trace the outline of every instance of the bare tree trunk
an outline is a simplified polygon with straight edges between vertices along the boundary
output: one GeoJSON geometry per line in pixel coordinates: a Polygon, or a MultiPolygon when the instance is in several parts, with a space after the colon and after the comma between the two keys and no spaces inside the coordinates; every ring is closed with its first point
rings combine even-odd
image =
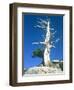
{"type": "Polygon", "coordinates": [[[50,31],[49,22],[48,22],[46,35],[45,41],[45,45],[44,56],[44,62],[46,66],[50,66],[49,65],[51,61],[50,60],[50,48],[51,46],[49,42],[50,38],[50,31]]]}
{"type": "Polygon", "coordinates": [[[50,61],[51,63],[49,55],[50,53],[47,49],[47,48],[46,46],[44,53],[44,62],[45,66],[49,66],[50,61]]]}

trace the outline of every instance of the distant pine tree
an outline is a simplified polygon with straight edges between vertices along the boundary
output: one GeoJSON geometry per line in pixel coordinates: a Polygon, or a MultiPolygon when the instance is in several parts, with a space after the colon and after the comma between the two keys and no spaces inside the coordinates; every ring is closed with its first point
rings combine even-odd
{"type": "Polygon", "coordinates": [[[44,51],[38,48],[38,50],[37,48],[34,52],[33,50],[32,57],[38,57],[42,59],[41,65],[42,63],[44,67],[45,63],[44,65],[44,58],[43,57],[44,51]]]}

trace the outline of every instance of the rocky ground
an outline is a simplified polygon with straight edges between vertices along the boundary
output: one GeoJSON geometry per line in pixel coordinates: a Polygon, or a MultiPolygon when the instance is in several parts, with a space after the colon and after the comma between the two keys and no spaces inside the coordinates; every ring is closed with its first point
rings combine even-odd
{"type": "Polygon", "coordinates": [[[25,73],[23,74],[43,74],[56,73],[62,73],[62,71],[63,71],[61,67],[63,67],[62,64],[62,62],[61,64],[59,63],[54,63],[50,66],[43,66],[43,65],[31,67],[32,68],[26,69],[24,71],[25,73]]]}

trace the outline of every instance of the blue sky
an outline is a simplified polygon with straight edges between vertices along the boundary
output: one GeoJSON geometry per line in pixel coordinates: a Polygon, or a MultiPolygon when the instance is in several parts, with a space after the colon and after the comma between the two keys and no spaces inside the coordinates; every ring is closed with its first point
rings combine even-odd
{"type": "Polygon", "coordinates": [[[38,58],[34,58],[32,57],[32,53],[35,49],[40,48],[44,47],[42,46],[44,45],[33,45],[32,42],[40,41],[44,41],[44,38],[42,37],[43,33],[45,36],[45,31],[44,31],[39,28],[33,27],[36,26],[38,23],[37,22],[40,18],[46,20],[48,17],[50,20],[50,27],[55,29],[54,30],[53,32],[57,31],[56,32],[54,36],[56,37],[52,38],[52,40],[57,40],[55,39],[60,38],[59,42],[58,42],[54,44],[56,48],[52,48],[50,54],[51,61],[52,60],[56,60],[54,59],[63,60],[63,15],[48,15],[50,16],[43,14],[37,14],[27,13],[23,15],[23,20],[24,18],[23,22],[24,20],[24,66],[25,68],[29,68],[37,65],[41,63],[41,58],[36,57],[38,58]]]}

